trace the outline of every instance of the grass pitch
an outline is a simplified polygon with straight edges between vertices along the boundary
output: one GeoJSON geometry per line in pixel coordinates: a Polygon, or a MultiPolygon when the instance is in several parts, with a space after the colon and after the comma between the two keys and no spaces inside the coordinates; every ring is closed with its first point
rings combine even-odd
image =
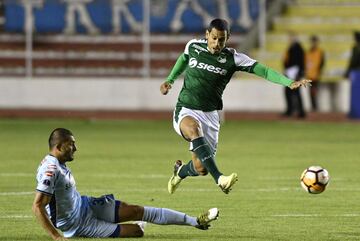
{"type": "Polygon", "coordinates": [[[0,120],[0,148],[1,152],[0,173],[0,240],[51,240],[32,216],[31,208],[35,186],[35,175],[38,164],[47,152],[47,139],[52,129],[65,126],[74,132],[78,148],[74,162],[69,164],[77,182],[77,187],[81,194],[96,196],[113,192],[117,198],[135,204],[171,208],[191,214],[196,215],[209,208],[217,206],[220,210],[220,219],[214,222],[210,230],[204,231],[189,227],[148,225],[143,240],[196,240],[217,241],[230,240],[289,241],[360,240],[360,188],[359,161],[360,125],[355,123],[262,122],[228,121],[222,126],[217,156],[217,164],[224,173],[237,172],[240,180],[229,195],[223,194],[210,177],[187,178],[174,195],[168,195],[166,188],[168,179],[171,173],[174,160],[178,159],[189,160],[188,144],[172,130],[171,121],[143,121],[11,120],[0,120]],[[328,169],[331,177],[330,184],[324,193],[317,195],[308,194],[300,188],[299,177],[302,171],[310,165],[321,165],[328,169]]]}

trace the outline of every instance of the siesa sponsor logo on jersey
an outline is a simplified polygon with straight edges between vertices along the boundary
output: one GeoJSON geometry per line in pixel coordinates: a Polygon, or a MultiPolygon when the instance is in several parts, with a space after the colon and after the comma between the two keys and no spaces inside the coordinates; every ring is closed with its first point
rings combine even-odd
{"type": "Polygon", "coordinates": [[[227,74],[227,70],[219,67],[215,67],[215,66],[200,62],[197,61],[196,58],[190,58],[189,63],[189,67],[191,68],[195,68],[195,67],[199,69],[203,69],[216,74],[225,75],[227,74]]]}

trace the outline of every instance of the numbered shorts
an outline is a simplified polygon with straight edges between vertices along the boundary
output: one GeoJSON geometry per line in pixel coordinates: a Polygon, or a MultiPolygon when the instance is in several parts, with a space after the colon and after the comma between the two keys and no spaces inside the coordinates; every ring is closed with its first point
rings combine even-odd
{"type": "MultiPolygon", "coordinates": [[[[98,198],[85,196],[82,196],[82,202],[83,200],[82,208],[83,212],[78,228],[73,236],[80,237],[102,238],[111,237],[119,237],[120,233],[120,229],[118,211],[121,202],[115,199],[113,195],[109,194],[110,195],[105,195],[98,198]]],[[[66,236],[66,232],[64,232],[64,236],[66,236]]]]}
{"type": "MultiPolygon", "coordinates": [[[[205,139],[209,145],[215,155],[217,150],[218,138],[220,127],[219,116],[218,111],[205,112],[198,110],[194,110],[184,107],[176,107],[173,116],[173,126],[176,132],[181,136],[185,138],[181,132],[180,127],[181,122],[184,117],[189,116],[195,119],[199,124],[202,130],[205,139]]],[[[191,141],[189,149],[194,150],[191,141]]]]}

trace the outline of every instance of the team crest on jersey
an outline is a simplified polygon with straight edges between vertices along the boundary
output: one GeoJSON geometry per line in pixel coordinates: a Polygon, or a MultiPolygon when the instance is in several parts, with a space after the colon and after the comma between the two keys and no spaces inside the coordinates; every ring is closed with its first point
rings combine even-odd
{"type": "Polygon", "coordinates": [[[67,174],[68,175],[67,179],[68,181],[65,185],[65,189],[67,190],[75,186],[76,182],[75,184],[75,180],[74,178],[69,171],[67,174]]]}
{"type": "Polygon", "coordinates": [[[217,61],[220,63],[226,63],[226,56],[222,54],[217,58],[217,61]]]}
{"type": "Polygon", "coordinates": [[[50,186],[51,182],[50,180],[46,179],[44,180],[43,180],[42,184],[46,186],[50,186]]]}

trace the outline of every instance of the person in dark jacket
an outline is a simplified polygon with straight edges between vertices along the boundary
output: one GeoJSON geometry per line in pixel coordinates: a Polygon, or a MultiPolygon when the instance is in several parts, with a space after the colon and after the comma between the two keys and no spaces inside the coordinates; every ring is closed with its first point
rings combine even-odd
{"type": "MultiPolygon", "coordinates": [[[[289,39],[290,43],[288,48],[285,54],[283,62],[284,72],[285,76],[296,81],[300,80],[304,76],[305,64],[305,53],[300,43],[297,38],[296,34],[293,32],[289,32],[289,39]]],[[[282,116],[289,117],[296,113],[298,118],[305,118],[306,114],[303,105],[300,89],[293,89],[285,88],[286,106],[286,110],[282,116]]]]}
{"type": "Polygon", "coordinates": [[[348,67],[345,73],[345,77],[348,78],[349,78],[350,72],[353,70],[360,70],[360,31],[356,31],[355,33],[354,31],[355,44],[353,48],[352,49],[352,54],[349,62],[348,67]]]}

